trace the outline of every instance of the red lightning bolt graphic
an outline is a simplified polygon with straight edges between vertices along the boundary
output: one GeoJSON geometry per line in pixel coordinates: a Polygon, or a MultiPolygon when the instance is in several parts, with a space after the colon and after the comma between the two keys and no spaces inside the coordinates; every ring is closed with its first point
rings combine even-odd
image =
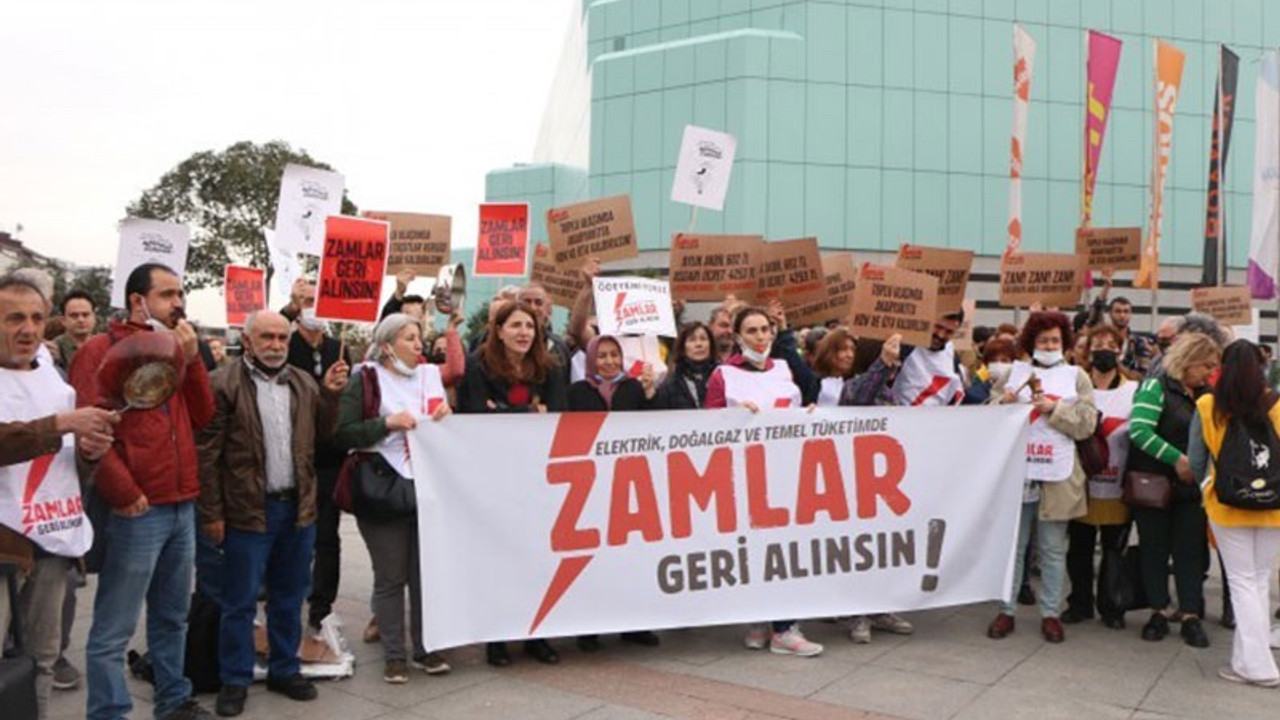
{"type": "Polygon", "coordinates": [[[620,329],[623,319],[621,311],[624,304],[627,292],[619,292],[615,300],[614,312],[615,312],[616,323],[620,329]]]}
{"type": "MultiPolygon", "coordinates": [[[[606,419],[606,413],[574,413],[560,415],[548,459],[559,459],[583,456],[588,454],[606,419]]],[[[593,558],[592,554],[562,557],[531,624],[528,635],[532,636],[593,558]]]]}
{"type": "MultiPolygon", "coordinates": [[[[34,496],[47,474],[57,453],[53,453],[36,457],[31,463],[23,495],[23,506],[30,504],[34,496]]],[[[24,534],[29,534],[32,528],[33,523],[24,523],[24,534]]]]}
{"type": "Polygon", "coordinates": [[[922,404],[931,397],[941,392],[950,382],[950,378],[943,376],[934,376],[931,384],[922,391],[912,403],[912,406],[918,406],[922,404]]]}

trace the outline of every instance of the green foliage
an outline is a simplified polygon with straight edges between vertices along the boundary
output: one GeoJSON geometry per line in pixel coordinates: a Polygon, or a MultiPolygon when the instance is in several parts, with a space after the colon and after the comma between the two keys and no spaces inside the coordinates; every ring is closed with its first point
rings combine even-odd
{"type": "Polygon", "coordinates": [[[464,344],[469,345],[481,335],[488,324],[489,302],[486,302],[476,309],[468,316],[463,334],[464,340],[464,344]]]}
{"type": "MultiPolygon", "coordinates": [[[[328,170],[333,168],[280,141],[257,144],[243,140],[220,152],[204,151],[196,153],[171,170],[126,209],[129,216],[184,223],[191,227],[192,241],[184,279],[188,290],[222,286],[227,264],[244,264],[268,269],[268,283],[272,273],[269,253],[261,228],[274,226],[281,177],[286,164],[295,163],[328,170]]],[[[358,208],[343,194],[342,214],[355,214],[358,208]]]]}

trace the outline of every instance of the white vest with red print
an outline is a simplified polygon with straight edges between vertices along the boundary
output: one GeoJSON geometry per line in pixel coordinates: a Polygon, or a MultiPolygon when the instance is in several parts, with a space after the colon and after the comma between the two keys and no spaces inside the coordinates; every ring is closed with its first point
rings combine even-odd
{"type": "MultiPolygon", "coordinates": [[[[1033,410],[1027,446],[1027,479],[1045,482],[1060,482],[1069,479],[1075,463],[1075,443],[1071,438],[1050,426],[1048,418],[1033,410]]],[[[1033,372],[1041,380],[1041,387],[1047,398],[1069,403],[1077,399],[1076,382],[1080,369],[1074,366],[1063,363],[1051,368],[1034,367],[1023,360],[1014,363],[1006,388],[1017,389],[1017,402],[1031,403],[1031,387],[1025,383],[1033,372]]]]}
{"type": "Polygon", "coordinates": [[[775,361],[769,369],[764,371],[754,371],[746,370],[730,365],[722,365],[717,369],[724,381],[726,403],[728,407],[737,407],[749,401],[763,410],[774,408],[792,408],[801,406],[801,392],[793,381],[791,373],[785,363],[775,361]]]}
{"type": "MultiPolygon", "coordinates": [[[[49,553],[65,557],[78,557],[88,552],[93,540],[93,529],[84,512],[76,463],[74,435],[63,434],[61,449],[55,453],[40,456],[31,461],[0,467],[0,524],[25,536],[49,553]]],[[[28,421],[75,410],[75,391],[63,381],[46,355],[32,371],[0,370],[0,422],[28,421]]]]}
{"type": "Polygon", "coordinates": [[[895,406],[929,406],[958,404],[963,397],[964,390],[963,381],[957,372],[953,345],[949,342],[941,351],[933,351],[918,346],[904,361],[892,388],[895,406]]]}
{"type": "MultiPolygon", "coordinates": [[[[365,370],[374,369],[377,373],[381,403],[379,412],[384,416],[406,411],[414,415],[419,422],[429,422],[432,414],[447,400],[438,366],[433,364],[416,365],[414,375],[406,377],[388,369],[379,364],[364,364],[365,370]]],[[[374,447],[402,477],[413,478],[406,432],[392,432],[374,447]]]]}
{"type": "Polygon", "coordinates": [[[1120,499],[1122,495],[1120,474],[1125,464],[1129,450],[1128,422],[1133,403],[1133,397],[1139,383],[1125,380],[1119,387],[1109,390],[1094,390],[1095,403],[1101,414],[1101,433],[1106,439],[1108,450],[1107,468],[1100,474],[1089,479],[1088,489],[1089,497],[1096,499],[1120,499]]]}

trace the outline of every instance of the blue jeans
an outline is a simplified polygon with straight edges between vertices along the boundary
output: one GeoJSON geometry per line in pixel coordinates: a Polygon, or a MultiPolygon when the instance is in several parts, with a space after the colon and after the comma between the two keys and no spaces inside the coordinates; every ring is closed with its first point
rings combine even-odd
{"type": "Polygon", "coordinates": [[[87,717],[93,720],[117,720],[128,716],[133,707],[124,676],[124,657],[128,642],[133,636],[144,600],[147,608],[147,645],[155,676],[154,715],[159,720],[172,712],[192,695],[192,685],[183,673],[186,633],[194,560],[194,502],[185,502],[173,505],[153,506],[141,516],[131,518],[110,514],[106,529],[109,541],[98,584],[86,654],[86,673],[88,689],[87,717]]]}
{"type": "Polygon", "coordinates": [[[1039,501],[1022,504],[1016,550],[1016,558],[1010,600],[1000,602],[1000,612],[1007,615],[1015,615],[1015,606],[1013,600],[1020,588],[1025,570],[1026,550],[1032,539],[1032,529],[1035,528],[1036,547],[1040,555],[1042,587],[1037,599],[1041,618],[1058,617],[1066,571],[1066,555],[1068,547],[1068,521],[1037,521],[1039,505],[1039,501]]]}
{"type": "Polygon", "coordinates": [[[253,623],[256,614],[258,594],[265,574],[268,600],[266,606],[268,636],[270,649],[269,676],[275,678],[286,678],[299,672],[298,650],[301,642],[301,606],[309,591],[312,554],[315,538],[315,525],[297,528],[297,505],[293,501],[267,499],[265,503],[267,532],[250,532],[227,527],[223,547],[225,563],[222,593],[222,610],[219,641],[220,678],[223,684],[244,687],[251,684],[255,657],[253,623]]]}
{"type": "Polygon", "coordinates": [[[206,598],[216,601],[221,603],[221,589],[224,582],[225,565],[222,548],[210,538],[199,530],[199,521],[197,517],[196,524],[195,573],[196,591],[206,598]]]}

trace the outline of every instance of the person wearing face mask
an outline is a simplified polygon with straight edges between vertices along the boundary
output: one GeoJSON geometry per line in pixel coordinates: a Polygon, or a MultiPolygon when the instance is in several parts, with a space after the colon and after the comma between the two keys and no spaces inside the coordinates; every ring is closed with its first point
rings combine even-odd
{"type": "MultiPolygon", "coordinates": [[[[1028,435],[1023,501],[1016,548],[1016,560],[1011,595],[1017,594],[1023,580],[1025,549],[1032,540],[1033,520],[1043,582],[1038,598],[1042,635],[1047,642],[1060,643],[1066,637],[1059,615],[1064,580],[1068,521],[1086,514],[1085,475],[1074,443],[1092,436],[1098,421],[1092,382],[1082,369],[1066,363],[1063,350],[1071,342],[1071,322],[1060,312],[1032,312],[1021,333],[1020,346],[1033,360],[1015,362],[1000,400],[1005,403],[1026,403],[1032,406],[1031,428],[1028,435]]],[[[1012,601],[1002,602],[997,617],[988,628],[988,637],[1001,640],[1015,630],[1015,607],[1012,601]]]]}
{"type": "Polygon", "coordinates": [[[1085,334],[1088,351],[1086,368],[1094,389],[1095,403],[1101,415],[1094,434],[1106,444],[1105,468],[1087,480],[1088,513],[1069,522],[1069,546],[1066,563],[1072,590],[1067,599],[1068,606],[1059,619],[1066,624],[1075,624],[1094,617],[1095,605],[1105,626],[1112,629],[1124,629],[1124,608],[1112,607],[1101,586],[1101,578],[1107,577],[1107,564],[1115,559],[1115,552],[1103,552],[1096,597],[1094,589],[1094,555],[1099,533],[1104,549],[1119,549],[1127,540],[1128,510],[1122,501],[1121,477],[1129,451],[1128,419],[1131,412],[1137,383],[1125,377],[1119,365],[1122,337],[1118,330],[1109,325],[1097,325],[1085,334]]]}
{"type": "Polygon", "coordinates": [[[1172,498],[1167,508],[1132,507],[1132,513],[1139,532],[1142,582],[1153,613],[1140,634],[1144,640],[1155,642],[1166,638],[1173,615],[1168,583],[1168,566],[1172,558],[1183,642],[1193,647],[1204,648],[1210,644],[1201,622],[1204,605],[1203,584],[1208,562],[1206,523],[1198,477],[1194,474],[1187,454],[1189,433],[1197,399],[1208,390],[1210,377],[1221,364],[1221,346],[1208,334],[1184,331],[1162,357],[1162,372],[1144,380],[1135,394],[1129,429],[1131,448],[1127,470],[1164,475],[1172,489],[1172,498]]]}
{"type": "Polygon", "coordinates": [[[264,582],[267,590],[267,626],[270,648],[267,689],[303,702],[317,697],[316,687],[301,675],[298,657],[302,604],[308,588],[315,533],[317,482],[312,460],[317,440],[333,434],[339,394],[346,385],[348,369],[344,362],[331,365],[319,388],[310,375],[286,362],[291,326],[283,314],[259,310],[247,316],[241,337],[245,357],[216,371],[210,379],[218,408],[212,420],[197,435],[201,484],[198,510],[203,534],[223,548],[224,574],[219,596],[221,607],[219,650],[220,689],[216,710],[222,717],[242,714],[256,658],[253,639],[258,593],[264,582]]]}
{"type": "Polygon", "coordinates": [[[814,352],[813,368],[820,380],[820,388],[816,404],[821,407],[833,407],[838,405],[845,381],[852,377],[854,368],[856,353],[856,340],[844,327],[839,327],[825,334],[814,352]]]}
{"type": "MultiPolygon", "coordinates": [[[[533,306],[506,300],[495,307],[483,344],[467,359],[465,377],[458,390],[458,413],[493,413],[562,412],[567,408],[566,389],[563,373],[550,356],[537,310],[533,306]]],[[[559,653],[544,639],[532,639],[525,642],[525,653],[545,665],[559,662],[559,653]]],[[[487,663],[496,667],[507,667],[512,661],[505,642],[490,642],[486,648],[487,663]]]]}
{"type": "Polygon", "coordinates": [[[143,264],[129,274],[124,289],[129,313],[126,321],[113,320],[106,333],[91,337],[77,352],[69,370],[79,406],[104,405],[112,391],[99,385],[99,370],[111,345],[139,333],[171,332],[181,355],[182,368],[176,392],[160,406],[149,410],[134,409],[124,413],[116,431],[116,439],[95,475],[95,491],[112,511],[86,652],[87,718],[113,720],[129,715],[133,704],[124,676],[125,652],[143,606],[147,608],[147,645],[155,677],[155,717],[199,717],[206,713],[192,697],[192,685],[182,672],[195,554],[195,501],[200,491],[194,433],[212,418],[216,409],[207,371],[199,355],[195,330],[184,319],[185,298],[180,277],[172,270],[160,264],[143,264]]]}
{"type": "Polygon", "coordinates": [[[712,372],[718,364],[714,351],[712,331],[705,323],[694,322],[685,325],[678,335],[674,348],[674,365],[659,387],[654,402],[655,407],[663,409],[698,409],[706,406],[707,386],[712,372]]]}
{"type": "MultiPolygon", "coordinates": [[[[708,382],[705,407],[711,409],[742,407],[753,413],[775,408],[798,408],[801,402],[801,392],[786,364],[770,358],[775,332],[769,316],[762,308],[748,307],[738,311],[732,326],[739,350],[714,369],[708,382]]],[[[795,620],[786,620],[750,627],[744,641],[747,649],[759,650],[768,647],[772,653],[805,657],[815,656],[823,652],[823,646],[805,638],[795,620]]]]}
{"type": "MultiPolygon", "coordinates": [[[[375,328],[365,363],[361,364],[341,397],[335,441],[339,448],[358,452],[362,463],[374,463],[379,474],[412,480],[413,472],[406,432],[415,429],[421,422],[442,420],[450,411],[438,366],[417,362],[422,353],[421,326],[413,317],[398,313],[387,316],[375,328]]],[[[405,650],[405,590],[409,596],[409,633],[414,665],[433,675],[450,670],[443,655],[426,652],[422,632],[421,581],[419,570],[416,508],[399,508],[395,517],[367,514],[358,503],[355,509],[357,524],[369,552],[374,572],[373,606],[383,648],[385,682],[398,685],[408,682],[409,659],[405,650]]]]}
{"type": "Polygon", "coordinates": [[[980,365],[974,370],[974,380],[966,390],[965,404],[984,404],[1000,398],[1012,368],[1012,364],[1019,352],[1014,343],[1002,338],[991,338],[984,345],[980,365]]]}

